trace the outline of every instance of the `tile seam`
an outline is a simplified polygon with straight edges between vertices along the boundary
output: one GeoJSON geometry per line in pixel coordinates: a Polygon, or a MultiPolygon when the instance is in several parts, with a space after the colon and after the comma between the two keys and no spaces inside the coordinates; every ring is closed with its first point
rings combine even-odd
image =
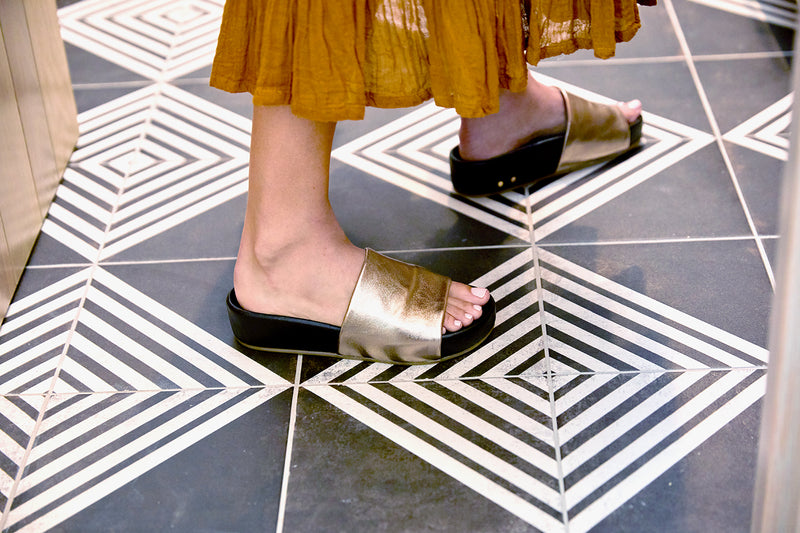
{"type": "Polygon", "coordinates": [[[710,102],[698,73],[686,38],[671,0],[664,0],[664,5],[685,57],[686,64],[690,71],[691,76],[709,122],[719,150],[721,154],[748,224],[755,240],[757,248],[771,286],[774,293],[775,287],[775,276],[765,249],[740,185],[734,168],[724,144],[721,130],[711,107],[710,102]]]}
{"type": "Polygon", "coordinates": [[[286,506],[288,499],[288,487],[291,468],[291,461],[297,414],[297,406],[299,393],[301,386],[303,355],[297,355],[294,382],[291,389],[293,389],[288,431],[287,432],[286,447],[279,502],[278,515],[276,523],[276,533],[282,533],[284,529],[285,514],[286,506]]]}

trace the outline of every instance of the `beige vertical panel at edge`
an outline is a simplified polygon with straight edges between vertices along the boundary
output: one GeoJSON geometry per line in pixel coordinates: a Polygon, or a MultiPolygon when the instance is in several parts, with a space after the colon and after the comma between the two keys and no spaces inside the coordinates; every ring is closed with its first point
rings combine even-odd
{"type": "Polygon", "coordinates": [[[32,36],[28,26],[24,4],[31,0],[0,0],[0,20],[17,103],[33,178],[33,183],[37,191],[37,201],[41,217],[45,215],[49,200],[43,202],[39,200],[55,191],[52,184],[58,177],[39,77],[32,45],[32,36]]]}
{"type": "MultiPolygon", "coordinates": [[[[11,271],[14,286],[26,263],[32,246],[38,234],[42,221],[25,142],[21,119],[18,111],[7,53],[5,31],[7,23],[6,19],[0,19],[0,211],[2,215],[4,239],[8,249],[8,257],[3,259],[3,271],[7,263],[11,271]]],[[[8,302],[1,302],[3,310],[8,302]]],[[[6,4],[7,0],[0,0],[0,4],[6,4]]]]}
{"type": "Polygon", "coordinates": [[[4,315],[7,310],[9,303],[12,298],[15,291],[15,277],[13,276],[12,267],[10,260],[10,252],[6,241],[2,216],[0,216],[0,318],[4,315]]]}
{"type": "Polygon", "coordinates": [[[53,0],[24,0],[23,3],[39,82],[49,133],[49,138],[55,166],[55,175],[43,176],[44,182],[39,183],[39,176],[35,176],[39,193],[39,202],[45,214],[53,198],[58,184],[77,141],[78,135],[77,110],[72,87],[65,50],[61,39],[56,4],[53,0]]]}

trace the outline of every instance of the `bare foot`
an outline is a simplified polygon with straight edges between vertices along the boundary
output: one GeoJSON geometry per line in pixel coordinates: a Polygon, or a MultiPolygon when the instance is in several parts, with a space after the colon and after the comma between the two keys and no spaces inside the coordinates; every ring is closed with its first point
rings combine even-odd
{"type": "MultiPolygon", "coordinates": [[[[250,311],[301,318],[337,325],[341,325],[364,261],[365,251],[353,245],[342,234],[332,239],[313,234],[304,242],[298,242],[283,247],[276,253],[263,252],[257,255],[244,248],[240,250],[234,273],[234,285],[237,298],[242,306],[250,311]]],[[[482,288],[473,288],[461,283],[453,282],[450,289],[444,326],[447,331],[456,331],[470,324],[482,315],[482,306],[489,301],[489,291],[482,288]]]]}
{"type": "MultiPolygon", "coordinates": [[[[566,118],[562,94],[558,88],[544,85],[529,76],[528,83],[525,92],[515,93],[504,91],[501,95],[499,113],[475,119],[462,119],[459,137],[459,153],[464,160],[483,160],[503,154],[524,144],[537,136],[560,133],[564,131],[566,126],[566,118]]],[[[629,123],[634,123],[641,113],[642,105],[638,100],[618,104],[629,123]]]]}

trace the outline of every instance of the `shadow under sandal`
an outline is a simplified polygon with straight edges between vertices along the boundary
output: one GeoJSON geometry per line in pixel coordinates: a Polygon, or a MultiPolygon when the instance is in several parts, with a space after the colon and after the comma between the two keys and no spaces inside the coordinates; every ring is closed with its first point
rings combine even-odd
{"type": "Polygon", "coordinates": [[[617,106],[589,101],[561,89],[566,111],[566,131],[561,133],[536,137],[520,147],[499,156],[484,160],[465,160],[461,158],[458,146],[452,150],[450,156],[451,178],[455,191],[465,196],[481,196],[500,193],[523,186],[535,184],[619,156],[640,144],[643,120],[641,116],[631,125],[617,106]]]}
{"type": "Polygon", "coordinates": [[[229,318],[236,339],[244,346],[258,350],[298,354],[320,355],[397,364],[425,364],[434,363],[464,354],[475,348],[485,340],[493,329],[495,320],[495,301],[491,298],[483,307],[482,315],[471,324],[455,332],[442,333],[450,279],[417,266],[395,260],[368,249],[362,269],[341,327],[304,319],[251,312],[240,307],[233,290],[229,294],[227,300],[229,318]]]}

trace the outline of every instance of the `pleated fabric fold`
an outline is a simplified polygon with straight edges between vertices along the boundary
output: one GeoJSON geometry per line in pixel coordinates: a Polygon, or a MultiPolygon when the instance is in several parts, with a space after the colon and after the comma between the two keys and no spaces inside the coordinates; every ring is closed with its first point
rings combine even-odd
{"type": "Polygon", "coordinates": [[[331,121],[363,118],[366,106],[390,108],[415,106],[431,98],[440,106],[454,108],[463,117],[480,117],[497,111],[500,89],[523,90],[527,80],[527,63],[536,64],[540,59],[591,48],[599,58],[611,57],[617,43],[631,39],[640,26],[636,0],[530,0],[526,11],[517,0],[227,0],[211,76],[211,85],[228,92],[251,92],[255,105],[290,105],[294,114],[314,120],[331,121]],[[527,18],[530,31],[527,41],[523,26],[527,18]]]}

